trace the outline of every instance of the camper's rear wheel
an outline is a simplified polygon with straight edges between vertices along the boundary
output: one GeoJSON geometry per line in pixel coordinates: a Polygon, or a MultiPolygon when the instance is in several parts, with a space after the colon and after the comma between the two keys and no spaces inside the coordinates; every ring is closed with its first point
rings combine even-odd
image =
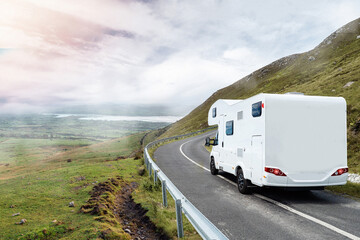
{"type": "Polygon", "coordinates": [[[240,167],[237,172],[237,184],[239,192],[243,194],[246,194],[250,192],[249,185],[249,180],[245,179],[244,176],[243,171],[240,167]]]}
{"type": "Polygon", "coordinates": [[[215,162],[214,163],[214,159],[212,156],[210,163],[210,170],[212,175],[214,175],[218,174],[218,169],[216,169],[215,162]]]}

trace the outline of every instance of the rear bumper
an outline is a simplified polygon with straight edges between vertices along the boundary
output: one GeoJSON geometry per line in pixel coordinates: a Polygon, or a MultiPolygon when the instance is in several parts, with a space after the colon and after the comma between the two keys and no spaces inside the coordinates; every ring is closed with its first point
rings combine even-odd
{"type": "Polygon", "coordinates": [[[345,185],[347,181],[348,173],[343,174],[339,176],[329,176],[324,178],[320,180],[295,180],[287,176],[277,176],[273,174],[264,173],[262,181],[263,185],[264,186],[285,187],[319,187],[337,185],[345,185]]]}
{"type": "Polygon", "coordinates": [[[295,191],[293,192],[297,191],[301,191],[316,190],[324,190],[325,186],[320,186],[304,187],[288,187],[272,186],[263,186],[266,187],[274,189],[278,189],[286,191],[291,191],[289,192],[295,191]]]}

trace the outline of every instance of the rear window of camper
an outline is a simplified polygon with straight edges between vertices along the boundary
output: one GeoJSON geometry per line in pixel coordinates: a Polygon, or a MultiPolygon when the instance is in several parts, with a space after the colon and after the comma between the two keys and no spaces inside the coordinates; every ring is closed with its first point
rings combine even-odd
{"type": "Polygon", "coordinates": [[[233,135],[233,122],[235,121],[227,121],[226,124],[226,135],[233,135]]]}
{"type": "Polygon", "coordinates": [[[262,103],[261,101],[253,104],[252,105],[252,116],[255,117],[260,117],[262,113],[262,103]]]}
{"type": "Polygon", "coordinates": [[[212,111],[212,117],[215,118],[216,116],[216,108],[213,108],[212,111]]]}

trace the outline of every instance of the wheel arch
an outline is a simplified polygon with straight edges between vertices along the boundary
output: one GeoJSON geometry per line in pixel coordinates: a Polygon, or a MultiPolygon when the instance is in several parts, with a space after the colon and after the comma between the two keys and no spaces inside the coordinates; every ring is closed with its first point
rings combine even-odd
{"type": "Polygon", "coordinates": [[[245,179],[250,180],[250,172],[245,169],[243,165],[242,167],[242,164],[238,164],[235,169],[235,171],[234,175],[237,176],[237,173],[239,169],[242,169],[243,173],[245,179]]]}
{"type": "Polygon", "coordinates": [[[241,170],[242,168],[239,164],[235,169],[235,176],[236,176],[240,168],[241,170]]]}
{"type": "Polygon", "coordinates": [[[209,160],[210,163],[213,159],[215,163],[215,157],[212,155],[210,155],[209,160]]]}

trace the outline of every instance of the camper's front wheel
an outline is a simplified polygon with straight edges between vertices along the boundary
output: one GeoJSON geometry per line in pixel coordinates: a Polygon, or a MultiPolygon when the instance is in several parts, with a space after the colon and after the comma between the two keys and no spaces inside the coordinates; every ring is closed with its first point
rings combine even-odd
{"type": "Polygon", "coordinates": [[[239,192],[243,194],[246,194],[250,192],[249,189],[249,182],[248,180],[244,178],[244,176],[243,172],[241,168],[239,168],[237,172],[237,183],[239,192]]]}
{"type": "Polygon", "coordinates": [[[211,174],[214,175],[218,174],[218,169],[216,169],[215,162],[214,163],[214,158],[212,157],[210,162],[210,166],[211,174]]]}

